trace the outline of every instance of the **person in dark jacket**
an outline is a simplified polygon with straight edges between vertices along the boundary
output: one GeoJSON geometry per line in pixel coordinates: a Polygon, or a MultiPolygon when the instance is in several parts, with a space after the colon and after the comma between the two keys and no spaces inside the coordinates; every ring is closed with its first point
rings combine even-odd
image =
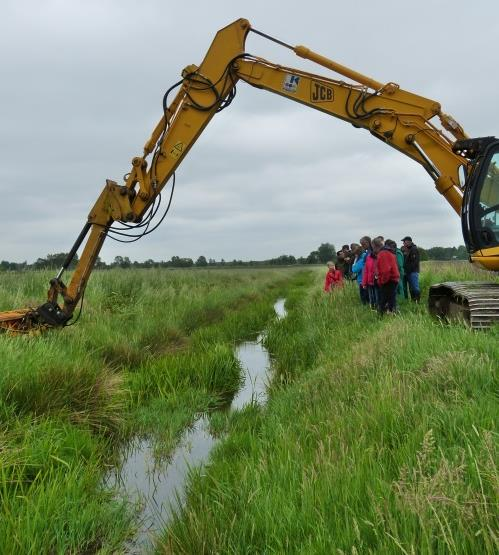
{"type": "Polygon", "coordinates": [[[341,250],[337,252],[337,263],[338,267],[342,272],[344,278],[348,280],[351,274],[351,265],[353,261],[353,257],[349,247],[349,245],[343,245],[341,250]]]}
{"type": "Polygon", "coordinates": [[[402,291],[405,299],[407,300],[409,297],[408,286],[407,277],[404,270],[404,266],[405,258],[407,251],[406,247],[403,245],[397,250],[400,250],[402,257],[402,270],[401,279],[399,283],[402,287],[402,291]]]}
{"type": "Polygon", "coordinates": [[[420,256],[418,248],[413,242],[411,236],[407,236],[402,239],[404,247],[404,268],[405,278],[407,281],[411,298],[412,301],[419,302],[420,298],[419,276],[420,268],[420,256]]]}

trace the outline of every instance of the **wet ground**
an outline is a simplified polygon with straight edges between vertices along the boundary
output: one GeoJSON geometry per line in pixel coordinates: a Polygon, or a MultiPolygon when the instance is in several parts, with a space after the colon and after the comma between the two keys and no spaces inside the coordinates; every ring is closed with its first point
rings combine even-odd
{"type": "MultiPolygon", "coordinates": [[[[167,460],[159,461],[154,457],[154,444],[147,439],[138,439],[131,441],[123,452],[121,465],[110,473],[105,480],[107,487],[115,489],[132,502],[139,504],[141,512],[139,520],[140,524],[136,538],[125,547],[125,552],[131,554],[143,553],[153,545],[154,537],[165,527],[175,510],[185,502],[185,484],[190,468],[201,465],[207,461],[214,446],[219,440],[209,433],[209,422],[206,415],[202,415],[184,433],[176,449],[167,460]]],[[[253,402],[264,404],[267,398],[266,388],[270,378],[271,367],[269,354],[262,344],[263,335],[259,335],[257,340],[242,343],[236,347],[236,355],[244,372],[244,383],[231,402],[230,410],[238,410],[253,402]]],[[[278,318],[285,317],[284,299],[280,299],[273,305],[278,318]]]]}

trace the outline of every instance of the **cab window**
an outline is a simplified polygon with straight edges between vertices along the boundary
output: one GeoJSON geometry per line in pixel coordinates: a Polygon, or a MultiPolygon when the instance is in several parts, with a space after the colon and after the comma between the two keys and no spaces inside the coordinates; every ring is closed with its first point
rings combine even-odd
{"type": "Polygon", "coordinates": [[[499,243],[499,152],[497,152],[491,157],[478,199],[478,205],[476,215],[476,220],[479,226],[479,234],[483,247],[492,246],[499,243]]]}

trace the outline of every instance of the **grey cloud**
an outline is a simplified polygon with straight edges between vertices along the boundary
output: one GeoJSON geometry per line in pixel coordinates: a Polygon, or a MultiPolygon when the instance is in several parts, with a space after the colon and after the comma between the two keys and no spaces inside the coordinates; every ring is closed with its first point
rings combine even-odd
{"type": "MultiPolygon", "coordinates": [[[[143,2],[132,0],[99,2],[6,0],[3,7],[6,22],[0,41],[2,84],[0,88],[0,192],[4,201],[1,259],[32,260],[47,253],[69,249],[107,177],[118,180],[130,169],[130,159],[138,154],[160,116],[162,94],[188,63],[200,63],[216,31],[239,17],[247,17],[259,29],[292,44],[300,43],[383,82],[396,81],[404,88],[438,100],[472,135],[493,134],[496,81],[490,37],[497,36],[499,7],[489,4],[486,20],[482,11],[466,12],[466,40],[460,40],[455,30],[463,27],[462,12],[451,0],[436,3],[424,0],[408,9],[404,3],[386,0],[361,6],[318,0],[309,11],[301,3],[279,2],[270,13],[267,1],[255,0],[250,7],[239,0],[194,5],[185,3],[179,10],[158,0],[143,2]]],[[[240,83],[234,104],[215,117],[180,168],[171,216],[160,229],[137,244],[123,245],[107,241],[101,255],[107,260],[119,254],[142,260],[176,255],[234,258],[263,258],[283,253],[306,254],[325,240],[340,245],[370,232],[397,235],[411,232],[423,246],[459,244],[461,240],[459,219],[435,191],[432,182],[418,165],[374,140],[365,132],[329,117],[240,83]]],[[[286,65],[328,75],[326,71],[253,34],[248,40],[248,51],[286,65]]]]}

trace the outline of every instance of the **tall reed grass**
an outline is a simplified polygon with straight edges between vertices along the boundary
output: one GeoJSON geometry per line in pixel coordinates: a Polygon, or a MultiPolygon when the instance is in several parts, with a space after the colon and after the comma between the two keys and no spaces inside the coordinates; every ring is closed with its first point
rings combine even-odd
{"type": "MultiPolygon", "coordinates": [[[[499,552],[499,492],[497,419],[499,328],[476,333],[460,325],[445,325],[430,318],[424,305],[402,304],[400,315],[381,317],[360,305],[354,285],[327,296],[321,292],[322,274],[318,274],[313,289],[288,305],[289,317],[272,325],[265,340],[275,359],[275,375],[267,408],[255,408],[231,419],[228,438],[218,447],[209,468],[192,472],[187,505],[177,514],[158,545],[158,553],[349,553],[417,554],[421,553],[490,554],[499,552]]],[[[453,279],[490,279],[490,275],[455,266],[427,265],[422,276],[423,292],[432,283],[453,279]]]]}
{"type": "MultiPolygon", "coordinates": [[[[95,272],[86,292],[82,317],[76,326],[34,337],[0,337],[0,553],[119,553],[124,540],[133,530],[133,508],[102,487],[102,477],[108,467],[116,461],[118,447],[128,436],[145,434],[155,437],[163,454],[172,449],[186,425],[193,421],[197,412],[209,409],[237,390],[241,377],[239,365],[234,355],[233,344],[258,332],[272,313],[272,305],[278,294],[284,292],[294,280],[303,280],[299,270],[250,270],[214,271],[197,269],[188,271],[140,270],[95,272]]],[[[4,275],[0,287],[0,309],[41,304],[49,275],[43,272],[4,275]]]]}

